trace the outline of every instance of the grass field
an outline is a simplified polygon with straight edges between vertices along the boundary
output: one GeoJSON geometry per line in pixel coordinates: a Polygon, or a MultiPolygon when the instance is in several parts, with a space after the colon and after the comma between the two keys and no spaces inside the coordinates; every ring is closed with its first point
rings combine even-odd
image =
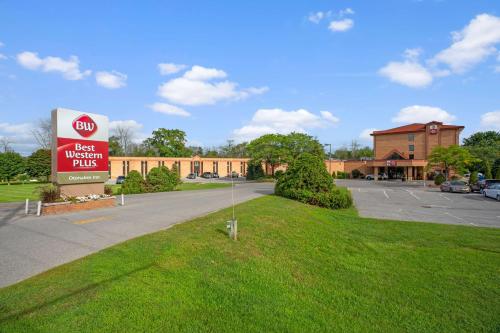
{"type": "Polygon", "coordinates": [[[239,224],[239,241],[230,241],[226,235],[225,222],[232,212],[228,209],[175,226],[168,230],[137,238],[57,268],[15,285],[0,290],[0,332],[102,332],[174,331],[195,332],[426,332],[499,332],[500,325],[500,230],[492,229],[405,222],[393,222],[359,218],[354,210],[334,211],[309,206],[275,196],[267,196],[236,206],[236,213],[239,224]]]}
{"type": "MultiPolygon", "coordinates": [[[[1,185],[0,186],[0,202],[11,202],[24,201],[27,197],[31,200],[38,200],[37,188],[45,184],[36,184],[30,183],[32,184],[1,185]]],[[[231,183],[182,183],[178,186],[177,190],[185,191],[186,190],[198,190],[209,189],[222,188],[231,186],[231,183]]],[[[122,185],[112,185],[114,194],[117,194],[122,185]]]]}

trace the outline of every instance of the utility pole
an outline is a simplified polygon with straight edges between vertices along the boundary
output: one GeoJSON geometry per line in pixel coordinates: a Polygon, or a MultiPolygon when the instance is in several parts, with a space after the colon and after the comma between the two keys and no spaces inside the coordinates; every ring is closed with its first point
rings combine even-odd
{"type": "Polygon", "coordinates": [[[332,174],[331,167],[331,155],[332,145],[330,144],[325,144],[322,146],[329,146],[329,171],[330,175],[332,174]]]}

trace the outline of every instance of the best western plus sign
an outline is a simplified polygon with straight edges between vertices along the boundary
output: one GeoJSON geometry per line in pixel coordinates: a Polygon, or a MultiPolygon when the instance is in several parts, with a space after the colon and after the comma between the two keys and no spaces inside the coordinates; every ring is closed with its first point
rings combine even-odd
{"type": "Polygon", "coordinates": [[[52,159],[52,173],[53,181],[59,185],[63,194],[72,195],[99,194],[103,192],[103,183],[108,180],[108,120],[106,116],[59,108],[52,111],[53,140],[52,159]]]}

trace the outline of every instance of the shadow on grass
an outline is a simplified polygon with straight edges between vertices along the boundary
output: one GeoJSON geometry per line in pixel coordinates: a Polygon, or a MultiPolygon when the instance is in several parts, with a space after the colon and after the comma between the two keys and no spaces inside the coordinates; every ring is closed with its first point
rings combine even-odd
{"type": "Polygon", "coordinates": [[[129,271],[98,282],[92,283],[84,287],[75,290],[69,293],[62,295],[51,300],[26,309],[21,311],[10,314],[0,317],[0,324],[6,323],[11,320],[31,314],[46,307],[53,305],[59,302],[81,293],[84,293],[97,288],[101,286],[118,280],[136,273],[142,271],[149,269],[154,266],[158,266],[154,263],[150,263],[152,264],[145,265],[129,271]]]}

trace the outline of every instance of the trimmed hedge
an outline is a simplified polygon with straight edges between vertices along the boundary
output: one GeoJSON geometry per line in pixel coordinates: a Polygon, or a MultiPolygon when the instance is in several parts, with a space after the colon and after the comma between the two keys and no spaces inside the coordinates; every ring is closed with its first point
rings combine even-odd
{"type": "Polygon", "coordinates": [[[307,190],[300,190],[288,189],[281,193],[280,195],[287,198],[299,201],[303,203],[314,205],[326,208],[334,209],[338,209],[347,208],[351,207],[353,203],[352,197],[349,191],[345,188],[336,187],[328,192],[314,192],[307,190]]]}
{"type": "Polygon", "coordinates": [[[138,171],[134,170],[130,171],[126,177],[124,182],[121,188],[121,192],[124,194],[135,194],[142,193],[146,192],[146,182],[138,171]]]}
{"type": "Polygon", "coordinates": [[[171,172],[168,168],[164,166],[152,168],[146,177],[146,183],[148,192],[160,192],[173,191],[180,181],[178,176],[176,172],[171,172]]]}

